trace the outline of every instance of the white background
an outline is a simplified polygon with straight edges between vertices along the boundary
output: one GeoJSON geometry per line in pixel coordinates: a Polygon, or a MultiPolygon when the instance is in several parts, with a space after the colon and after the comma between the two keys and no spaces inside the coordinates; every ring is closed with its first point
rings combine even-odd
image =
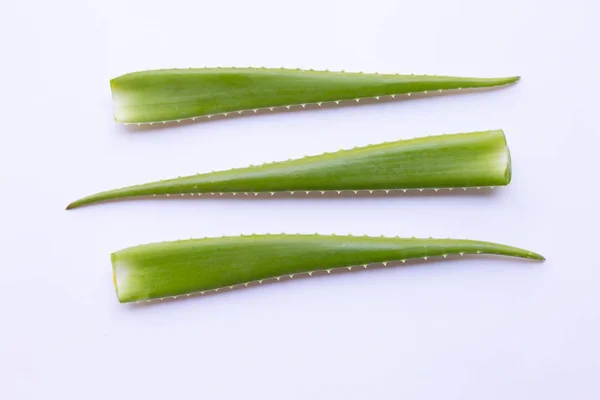
{"type": "Polygon", "coordinates": [[[1,134],[0,393],[1,399],[192,399],[197,398],[326,399],[600,399],[600,262],[598,258],[598,121],[600,6],[594,0],[412,1],[158,1],[3,1],[0,10],[2,50],[1,134]],[[97,191],[164,178],[261,163],[396,139],[497,128],[505,129],[513,159],[513,183],[488,195],[424,196],[330,199],[130,201],[65,211],[66,203],[97,191]],[[142,307],[118,304],[111,279],[110,252],[137,244],[194,237],[255,233],[322,233],[471,238],[516,245],[547,256],[545,264],[485,257],[317,277],[142,307]],[[492,77],[522,75],[518,85],[490,92],[354,107],[239,118],[136,132],[113,122],[109,78],[142,69],[234,65],[492,77]]]}

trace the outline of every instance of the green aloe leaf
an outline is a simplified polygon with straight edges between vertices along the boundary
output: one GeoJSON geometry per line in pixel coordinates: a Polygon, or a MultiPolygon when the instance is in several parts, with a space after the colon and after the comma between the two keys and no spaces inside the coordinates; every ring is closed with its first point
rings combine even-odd
{"type": "Polygon", "coordinates": [[[365,267],[373,263],[403,262],[407,260],[470,254],[493,254],[537,260],[544,260],[543,256],[523,249],[489,242],[466,240],[370,237],[311,235],[292,235],[278,234],[196,239],[148,244],[123,249],[112,254],[113,279],[119,301],[123,303],[173,297],[233,287],[237,285],[248,285],[254,282],[261,283],[267,279],[293,278],[297,274],[308,274],[340,268],[365,267]]]}
{"type": "Polygon", "coordinates": [[[488,131],[431,136],[362,147],[298,159],[255,166],[201,174],[126,187],[94,194],[75,201],[68,205],[67,210],[103,201],[148,196],[197,195],[205,193],[242,193],[311,191],[376,190],[461,188],[508,185],[511,179],[511,160],[504,133],[501,129],[488,131]]]}
{"type": "Polygon", "coordinates": [[[126,123],[149,123],[184,120],[223,114],[253,112],[262,109],[272,110],[278,107],[304,107],[308,104],[316,104],[373,98],[378,99],[383,96],[408,96],[418,93],[438,92],[450,90],[485,88],[507,85],[518,81],[520,77],[480,78],[416,75],[375,74],[259,68],[192,68],[143,71],[131,73],[112,79],[110,83],[113,96],[115,121],[126,123]]]}

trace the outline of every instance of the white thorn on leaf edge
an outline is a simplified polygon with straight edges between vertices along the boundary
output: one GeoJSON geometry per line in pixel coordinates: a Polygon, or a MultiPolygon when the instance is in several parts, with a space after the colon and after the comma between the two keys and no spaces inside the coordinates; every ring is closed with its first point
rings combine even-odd
{"type": "Polygon", "coordinates": [[[264,192],[212,192],[166,193],[157,194],[153,193],[147,195],[155,197],[162,196],[170,197],[171,195],[190,196],[198,195],[199,196],[205,195],[216,196],[230,195],[234,196],[243,195],[248,197],[252,195],[257,196],[262,193],[269,193],[272,197],[278,193],[289,193],[291,196],[301,192],[307,195],[320,193],[321,195],[325,195],[327,193],[335,193],[340,195],[344,192],[348,192],[357,195],[361,192],[367,192],[372,195],[376,190],[385,192],[387,195],[391,192],[400,192],[407,193],[408,191],[419,192],[431,191],[438,192],[446,189],[449,191],[462,189],[463,191],[467,191],[469,189],[482,189],[486,188],[493,189],[497,187],[486,186],[484,187],[472,187],[438,188],[431,188],[387,189],[368,189],[352,190],[348,189],[340,190],[310,190],[288,191],[264,192]]]}

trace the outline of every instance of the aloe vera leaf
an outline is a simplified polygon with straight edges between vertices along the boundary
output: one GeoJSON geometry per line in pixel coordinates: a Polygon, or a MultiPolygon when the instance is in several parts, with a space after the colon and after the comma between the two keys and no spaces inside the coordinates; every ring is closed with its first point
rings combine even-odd
{"type": "Polygon", "coordinates": [[[148,123],[176,121],[220,114],[239,113],[279,107],[303,106],[322,103],[400,95],[409,96],[413,94],[448,90],[486,88],[507,85],[518,81],[520,77],[481,78],[416,75],[372,74],[286,69],[249,68],[193,68],[189,69],[171,69],[134,72],[114,78],[110,82],[114,103],[114,117],[116,122],[131,123],[148,123]]]}
{"type": "Polygon", "coordinates": [[[273,278],[290,277],[299,274],[343,268],[361,267],[376,263],[400,262],[415,259],[470,254],[488,254],[509,256],[537,260],[544,260],[543,256],[523,249],[489,242],[451,239],[432,239],[313,235],[295,235],[277,234],[195,239],[148,244],[127,248],[111,254],[114,284],[119,301],[123,303],[179,296],[249,284],[273,278]]]}
{"type": "Polygon", "coordinates": [[[503,130],[488,131],[432,136],[373,145],[286,161],[170,179],[107,191],[91,195],[75,201],[68,205],[67,210],[102,201],[156,195],[190,195],[206,193],[247,193],[297,191],[385,190],[405,189],[479,187],[508,185],[511,179],[511,159],[503,130]]]}

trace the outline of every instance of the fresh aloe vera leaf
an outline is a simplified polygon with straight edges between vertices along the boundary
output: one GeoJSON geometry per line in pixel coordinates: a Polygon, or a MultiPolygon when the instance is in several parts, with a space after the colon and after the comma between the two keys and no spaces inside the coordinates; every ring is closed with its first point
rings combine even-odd
{"type": "Polygon", "coordinates": [[[376,263],[403,262],[407,260],[470,254],[493,254],[537,260],[544,260],[544,256],[519,248],[481,241],[446,239],[431,239],[311,235],[293,235],[277,234],[195,239],[142,245],[123,249],[112,254],[113,279],[119,301],[123,303],[186,295],[253,283],[272,278],[291,277],[299,274],[343,268],[361,267],[376,263]]]}
{"type": "Polygon", "coordinates": [[[300,191],[380,190],[501,186],[509,184],[511,177],[511,159],[503,130],[432,136],[373,145],[292,160],[230,170],[207,173],[143,184],[94,194],[75,201],[66,207],[70,209],[103,201],[148,196],[192,195],[206,193],[246,193],[300,191]]]}
{"type": "Polygon", "coordinates": [[[404,95],[462,89],[486,88],[507,85],[518,81],[520,77],[480,78],[416,75],[373,74],[283,69],[251,68],[192,68],[143,71],[125,74],[110,81],[114,104],[114,117],[117,122],[130,123],[149,123],[173,121],[223,114],[250,112],[262,109],[272,110],[277,107],[303,106],[348,100],[404,95]]]}

